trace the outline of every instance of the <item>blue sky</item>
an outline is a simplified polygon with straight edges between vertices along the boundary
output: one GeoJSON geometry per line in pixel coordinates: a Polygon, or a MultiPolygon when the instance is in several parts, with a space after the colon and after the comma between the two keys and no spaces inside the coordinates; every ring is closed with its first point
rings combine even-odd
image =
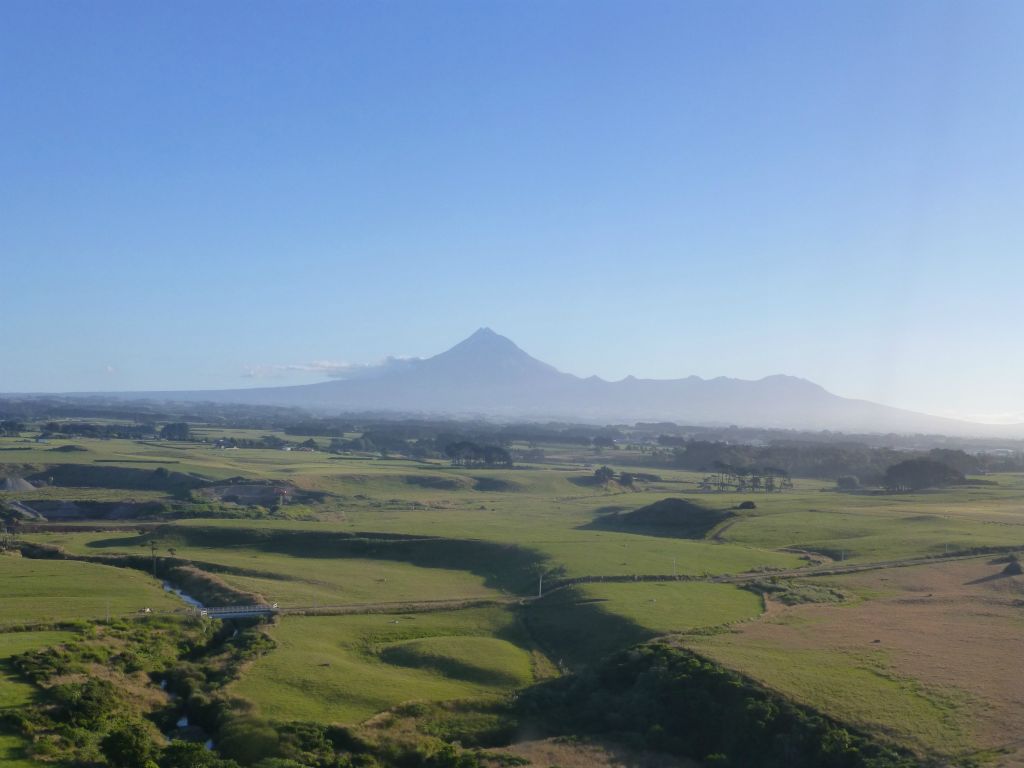
{"type": "Polygon", "coordinates": [[[512,2],[8,2],[0,5],[0,321],[6,349],[0,361],[0,392],[234,387],[317,380],[317,362],[352,363],[439,352],[486,324],[562,370],[607,378],[795,374],[842,394],[944,414],[1008,419],[1024,413],[1024,364],[1018,351],[1024,244],[1024,100],[1024,6],[1016,2],[512,2]]]}

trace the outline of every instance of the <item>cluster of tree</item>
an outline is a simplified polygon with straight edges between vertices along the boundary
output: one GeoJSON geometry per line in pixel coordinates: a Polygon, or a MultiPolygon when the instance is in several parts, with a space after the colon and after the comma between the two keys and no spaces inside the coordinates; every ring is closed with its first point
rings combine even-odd
{"type": "Polygon", "coordinates": [[[918,458],[900,462],[888,468],[882,481],[882,485],[888,490],[897,491],[912,491],[930,488],[938,488],[950,486],[964,481],[963,473],[943,462],[925,458],[918,458]]]}
{"type": "Polygon", "coordinates": [[[347,434],[358,431],[354,423],[349,421],[323,418],[325,419],[310,419],[295,423],[285,425],[283,430],[286,434],[307,437],[312,436],[342,438],[347,434]]]}
{"type": "Polygon", "coordinates": [[[974,474],[979,472],[1024,469],[1024,457],[984,454],[970,454],[960,449],[936,448],[926,451],[912,451],[870,447],[862,444],[837,442],[821,443],[807,442],[754,445],[672,438],[667,441],[672,447],[650,454],[645,463],[699,471],[741,474],[757,470],[780,477],[793,476],[828,479],[857,477],[857,484],[877,485],[882,483],[888,469],[899,462],[909,459],[926,459],[950,466],[962,474],[974,474]]]}
{"type": "Polygon", "coordinates": [[[709,472],[726,468],[745,470],[769,467],[776,473],[794,476],[833,479],[843,474],[856,474],[861,477],[880,478],[887,467],[906,455],[887,449],[873,449],[857,444],[817,444],[813,443],[758,445],[737,444],[696,440],[687,440],[671,449],[670,454],[660,457],[664,462],[678,468],[709,472]]]}
{"type": "Polygon", "coordinates": [[[26,425],[20,421],[12,419],[6,419],[1,421],[0,422],[0,436],[11,437],[16,437],[20,435],[20,433],[26,430],[26,425]]]}
{"type": "Polygon", "coordinates": [[[498,466],[509,467],[513,465],[512,456],[508,450],[499,446],[489,445],[481,445],[468,441],[460,441],[446,445],[445,454],[451,461],[453,466],[474,467],[480,466],[493,467],[498,466]]]}
{"type": "Polygon", "coordinates": [[[141,439],[153,437],[157,434],[157,428],[153,423],[120,424],[98,423],[79,421],[47,421],[39,426],[41,436],[45,438],[56,437],[81,437],[105,439],[141,439]]]}
{"type": "Polygon", "coordinates": [[[820,445],[853,443],[873,448],[890,448],[902,451],[924,452],[935,448],[962,449],[974,454],[1001,448],[1019,452],[1024,450],[1024,441],[1007,438],[978,438],[958,437],[933,434],[862,433],[834,432],[829,430],[807,431],[788,429],[731,426],[723,427],[689,426],[665,422],[655,423],[638,423],[630,427],[621,428],[628,438],[635,442],[654,442],[665,446],[682,445],[691,440],[756,445],[811,443],[820,445]]]}
{"type": "Polygon", "coordinates": [[[606,484],[616,480],[621,485],[625,487],[633,487],[637,479],[648,479],[652,477],[628,471],[622,471],[617,474],[611,467],[604,465],[594,471],[594,477],[595,481],[601,484],[606,484]]]}
{"type": "Polygon", "coordinates": [[[160,430],[159,435],[162,439],[174,441],[188,441],[192,439],[192,435],[190,425],[186,422],[172,422],[164,425],[160,430]]]}
{"type": "Polygon", "coordinates": [[[919,764],[916,759],[879,744],[742,677],[667,643],[655,643],[614,654],[595,668],[577,676],[563,678],[531,688],[519,696],[518,705],[522,718],[548,734],[595,734],[625,741],[639,748],[685,756],[709,766],[760,766],[764,768],[908,768],[919,764]]]}
{"type": "Polygon", "coordinates": [[[736,467],[716,462],[713,473],[705,476],[699,485],[701,491],[762,492],[769,493],[793,488],[791,477],[786,470],[775,467],[736,467]]]}

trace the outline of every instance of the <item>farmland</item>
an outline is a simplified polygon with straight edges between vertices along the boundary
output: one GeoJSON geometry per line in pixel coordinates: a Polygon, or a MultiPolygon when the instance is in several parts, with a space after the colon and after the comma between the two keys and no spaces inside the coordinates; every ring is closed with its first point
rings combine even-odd
{"type": "MultiPolygon", "coordinates": [[[[504,706],[510,694],[561,675],[582,672],[621,649],[668,634],[681,647],[735,670],[784,697],[919,756],[1010,762],[1012,749],[999,734],[1018,727],[1020,680],[997,672],[1004,652],[1018,654],[1020,576],[963,586],[993,572],[986,558],[953,559],[978,550],[1024,548],[1024,477],[1006,473],[958,488],[905,494],[837,493],[831,483],[797,478],[784,493],[700,492],[701,474],[668,468],[647,476],[641,454],[626,449],[598,457],[552,446],[550,459],[509,468],[451,466],[448,461],[373,454],[213,448],[209,443],[77,439],[39,445],[3,437],[0,450],[8,475],[34,478],[41,487],[6,492],[3,499],[67,513],[51,523],[28,521],[18,537],[41,560],[10,553],[0,557],[0,573],[7,588],[0,624],[10,627],[136,616],[141,608],[181,614],[187,607],[159,584],[190,573],[186,592],[278,605],[279,615],[263,628],[270,649],[251,659],[223,689],[248,715],[281,724],[296,721],[346,724],[379,739],[376,717],[410,702],[460,702],[471,709],[504,706]],[[707,532],[615,528],[601,523],[668,498],[683,498],[714,511],[707,532]],[[232,500],[231,484],[240,478],[294,495],[296,500],[270,507],[232,500]],[[631,486],[593,481],[596,462],[643,476],[631,486]],[[830,570],[931,558],[934,564],[838,574],[830,570]],[[976,665],[959,665],[971,642],[976,665]],[[216,498],[195,489],[219,484],[216,498]]],[[[195,430],[205,439],[258,439],[265,431],[208,427],[195,430]]],[[[523,754],[541,755],[548,747],[522,747],[523,754]]],[[[4,737],[15,755],[21,742],[4,737]]]]}
{"type": "Polygon", "coordinates": [[[180,603],[162,589],[158,583],[138,572],[117,570],[89,563],[40,560],[8,555],[0,557],[0,580],[4,584],[3,625],[50,624],[81,619],[102,619],[109,615],[115,616],[129,614],[148,607],[152,610],[170,610],[180,608],[180,603]]]}

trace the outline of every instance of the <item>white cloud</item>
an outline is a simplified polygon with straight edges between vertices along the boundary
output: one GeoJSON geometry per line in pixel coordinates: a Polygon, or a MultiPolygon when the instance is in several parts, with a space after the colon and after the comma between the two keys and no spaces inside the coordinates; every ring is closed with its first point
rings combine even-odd
{"type": "Polygon", "coordinates": [[[298,375],[307,375],[339,379],[355,378],[384,369],[407,363],[417,358],[401,358],[389,357],[382,362],[376,363],[351,363],[325,360],[294,364],[259,364],[246,367],[242,377],[256,379],[278,379],[298,375]]]}
{"type": "Polygon", "coordinates": [[[1024,411],[978,412],[970,412],[951,410],[946,409],[939,412],[938,415],[954,418],[977,423],[997,425],[1014,424],[1019,424],[1024,423],[1024,411]]]}

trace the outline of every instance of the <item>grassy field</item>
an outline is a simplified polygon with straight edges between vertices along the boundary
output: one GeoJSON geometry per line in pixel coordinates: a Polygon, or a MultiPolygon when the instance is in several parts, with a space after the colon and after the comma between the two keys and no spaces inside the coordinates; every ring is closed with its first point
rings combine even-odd
{"type": "Polygon", "coordinates": [[[681,582],[663,582],[659,583],[614,583],[581,585],[579,589],[585,599],[599,601],[603,610],[623,617],[652,632],[659,634],[676,633],[728,624],[755,618],[762,613],[762,600],[758,595],[731,585],[681,582]]]}
{"type": "Polygon", "coordinates": [[[155,610],[173,610],[185,607],[180,601],[167,593],[151,578],[139,572],[82,562],[54,560],[34,560],[4,554],[0,559],[0,581],[4,586],[4,597],[0,607],[0,626],[105,618],[108,612],[112,616],[136,613],[145,606],[155,610]]]}
{"type": "MultiPolygon", "coordinates": [[[[991,476],[997,486],[884,496],[835,493],[826,482],[797,481],[795,490],[779,494],[701,494],[697,492],[698,473],[659,469],[660,481],[640,484],[636,492],[587,484],[592,470],[582,466],[563,469],[533,465],[527,468],[474,470],[448,467],[443,463],[267,450],[217,450],[207,445],[111,440],[66,441],[87,448],[83,452],[54,453],[61,444],[39,445],[0,438],[0,458],[11,466],[65,463],[141,469],[160,466],[213,479],[243,476],[286,480],[303,488],[331,494],[314,512],[321,521],[352,530],[395,531],[518,543],[536,548],[578,575],[591,572],[588,555],[592,548],[601,548],[600,563],[616,572],[663,570],[675,555],[687,573],[726,572],[761,563],[768,566],[788,564],[778,549],[795,548],[819,551],[850,560],[889,559],[975,547],[1024,543],[1024,478],[1012,475],[991,476]],[[757,509],[730,522],[716,539],[734,546],[706,552],[700,543],[635,543],[629,552],[630,540],[644,537],[577,529],[605,509],[635,509],[668,496],[688,497],[717,508],[732,508],[742,500],[756,499],[757,509]]],[[[154,500],[160,493],[112,489],[48,488],[9,495],[14,498],[74,498],[98,500],[154,500]]],[[[593,459],[612,463],[629,457],[609,455],[593,459]]]]}
{"type": "MultiPolygon", "coordinates": [[[[257,558],[259,567],[278,574],[272,578],[222,574],[221,578],[234,587],[262,595],[269,602],[277,602],[282,606],[318,606],[417,601],[440,599],[471,599],[497,596],[497,592],[484,586],[482,579],[466,572],[452,569],[420,568],[406,563],[366,559],[340,559],[314,560],[284,556],[262,555],[257,558]]],[[[253,564],[251,557],[234,559],[213,552],[213,561],[253,564]]]]}
{"type": "Polygon", "coordinates": [[[528,639],[510,610],[495,607],[449,612],[400,615],[386,614],[322,617],[286,617],[270,630],[278,649],[256,662],[244,679],[232,687],[232,692],[254,702],[262,714],[273,719],[298,719],[352,723],[408,700],[443,700],[497,695],[533,681],[534,675],[528,639]]]}
{"type": "Polygon", "coordinates": [[[526,609],[524,614],[527,625],[552,659],[563,668],[580,669],[615,651],[660,635],[706,629],[753,619],[761,613],[763,600],[757,595],[731,585],[684,582],[640,583],[584,584],[557,591],[526,609]]]}

